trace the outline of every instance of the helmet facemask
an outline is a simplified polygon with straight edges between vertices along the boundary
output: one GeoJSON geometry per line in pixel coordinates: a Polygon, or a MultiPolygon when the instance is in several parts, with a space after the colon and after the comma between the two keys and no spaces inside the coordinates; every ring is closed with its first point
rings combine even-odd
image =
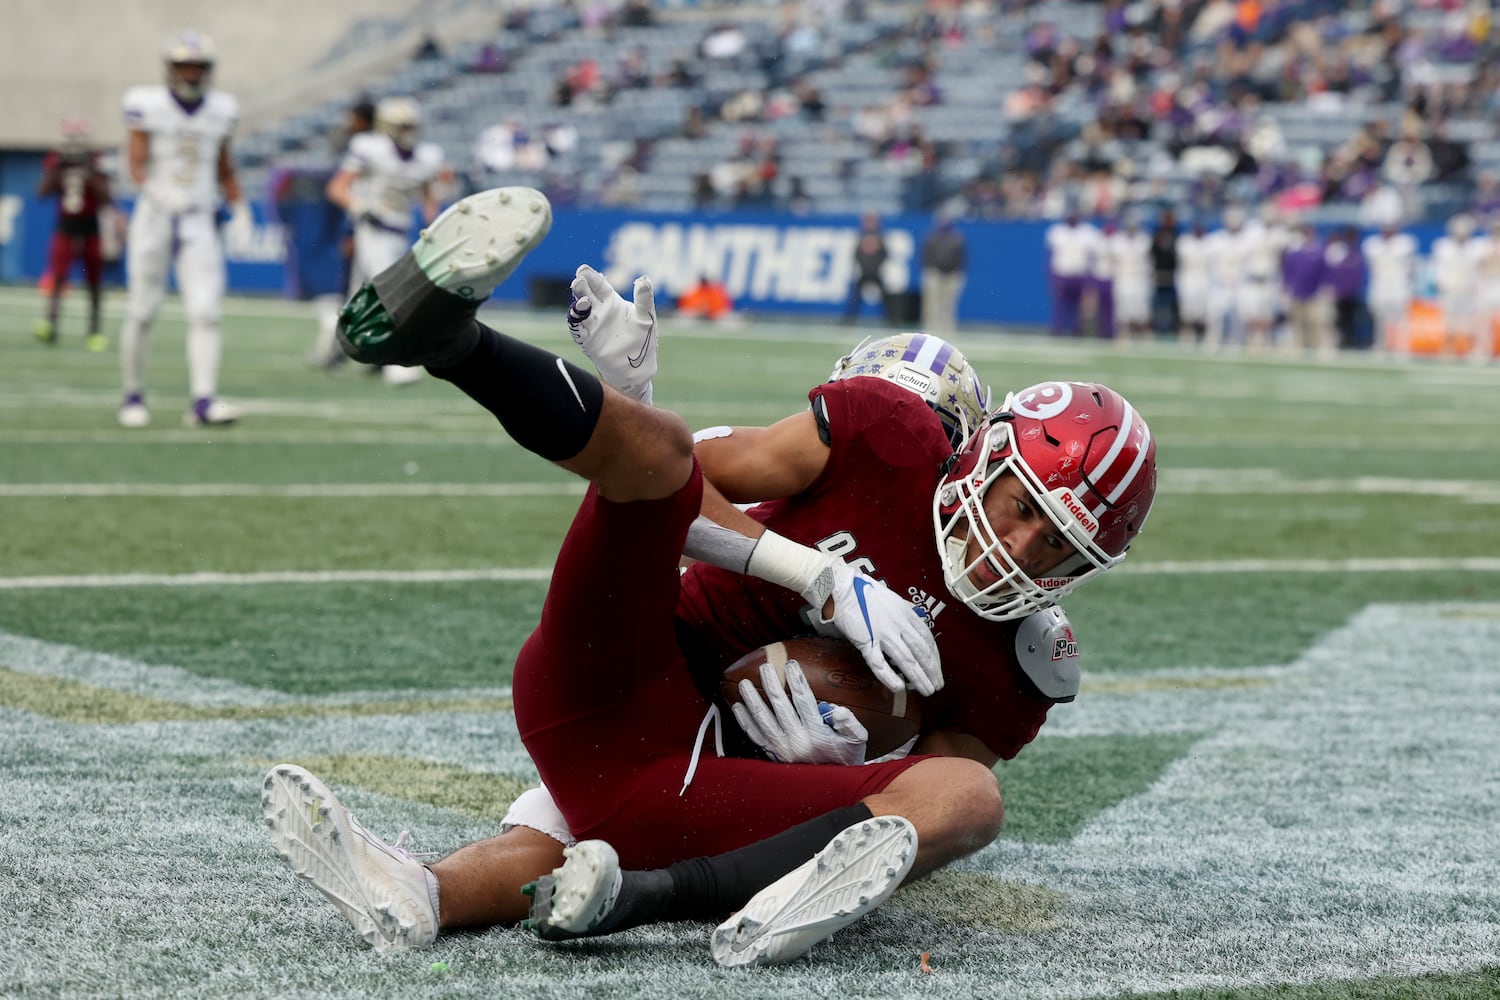
{"type": "MultiPolygon", "coordinates": [[[[978,430],[989,442],[979,446],[995,457],[979,473],[944,483],[934,506],[934,519],[947,587],[984,619],[1005,620],[1022,617],[1051,606],[1098,570],[1109,569],[1120,560],[1093,547],[1083,523],[1071,513],[1062,497],[1046,491],[1018,453],[1010,446],[1011,424],[1002,419],[978,430]],[[1020,482],[1032,507],[1047,518],[1054,530],[1074,550],[1041,578],[1033,578],[1015,560],[992,525],[983,505],[991,489],[1007,475],[1020,482]],[[980,586],[974,582],[975,576],[992,581],[980,586]],[[970,539],[977,539],[977,547],[970,546],[970,539]]],[[[1075,496],[1071,505],[1081,508],[1075,496]]],[[[1061,487],[1057,493],[1072,493],[1061,487]]]]}
{"type": "Polygon", "coordinates": [[[214,62],[213,45],[207,36],[191,29],[168,42],[163,53],[166,65],[167,86],[173,95],[182,103],[192,105],[201,101],[208,90],[214,62]]]}
{"type": "Polygon", "coordinates": [[[401,152],[408,153],[416,146],[421,120],[420,107],[414,99],[407,97],[390,97],[380,101],[376,109],[375,128],[389,137],[401,152]]]}
{"type": "Polygon", "coordinates": [[[1122,562],[1130,540],[1144,523],[1155,493],[1154,443],[1144,422],[1120,396],[1103,387],[1080,383],[1048,383],[1009,397],[1000,411],[955,453],[934,497],[934,528],[946,586],[980,617],[1002,621],[1026,616],[1050,606],[1081,584],[1122,562]],[[1024,498],[1073,552],[1038,578],[1018,565],[983,505],[992,488],[1009,476],[1021,485],[1024,498]]]}

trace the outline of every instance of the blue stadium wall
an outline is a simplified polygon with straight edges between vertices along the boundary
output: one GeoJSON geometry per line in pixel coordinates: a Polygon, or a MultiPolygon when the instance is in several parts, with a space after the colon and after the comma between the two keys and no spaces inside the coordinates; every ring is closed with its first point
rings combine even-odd
{"type": "MultiPolygon", "coordinates": [[[[637,274],[650,273],[661,299],[677,294],[706,273],[724,280],[739,309],[749,312],[835,317],[843,312],[848,295],[858,220],[855,216],[792,216],[762,212],[704,213],[654,213],[557,207],[552,232],[495,294],[495,301],[520,303],[553,299],[581,262],[598,267],[624,289],[637,274]]],[[[284,199],[271,214],[264,203],[255,206],[258,225],[254,240],[227,246],[229,286],[232,292],[277,294],[297,298],[345,290],[339,247],[341,221],[323,201],[284,199]]],[[[1031,222],[960,223],[970,246],[970,279],[960,304],[961,319],[978,322],[1042,324],[1050,313],[1042,252],[1043,224],[1031,222]]],[[[43,270],[55,212],[52,202],[36,198],[37,165],[0,157],[0,282],[36,282],[43,270]]],[[[890,259],[884,276],[892,293],[915,292],[920,282],[919,248],[932,223],[928,216],[889,216],[884,219],[890,259]]]]}
{"type": "MultiPolygon", "coordinates": [[[[834,319],[845,311],[859,220],[853,216],[792,216],[760,212],[672,213],[558,208],[551,234],[495,293],[496,302],[550,304],[566,294],[565,285],[579,262],[598,266],[622,290],[642,272],[652,275],[660,301],[677,294],[705,273],[724,280],[739,309],[752,313],[803,315],[834,319]]],[[[258,224],[253,240],[227,246],[229,287],[233,292],[278,294],[293,298],[344,293],[346,280],[339,251],[342,217],[320,198],[282,198],[273,216],[263,203],[255,207],[258,224]]],[[[959,222],[969,246],[968,280],[959,306],[960,320],[974,323],[1045,325],[1052,313],[1043,250],[1046,223],[1033,221],[959,222]]],[[[38,160],[0,157],[0,282],[34,282],[42,273],[55,208],[34,196],[38,160]]],[[[920,280],[919,248],[932,223],[930,216],[895,216],[883,217],[890,256],[885,276],[892,293],[915,292],[920,280]]],[[[1424,250],[1439,230],[1428,225],[1413,230],[1424,250]]],[[[865,304],[862,313],[872,315],[877,307],[865,304]]],[[[116,281],[121,277],[118,263],[111,271],[116,281]]]]}

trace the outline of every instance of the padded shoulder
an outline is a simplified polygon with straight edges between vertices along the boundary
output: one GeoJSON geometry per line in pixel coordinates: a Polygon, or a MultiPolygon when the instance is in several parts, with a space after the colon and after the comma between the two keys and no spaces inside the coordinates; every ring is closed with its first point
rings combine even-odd
{"type": "Polygon", "coordinates": [[[1073,702],[1079,689],[1081,675],[1077,643],[1067,615],[1060,607],[1052,607],[1034,613],[1021,621],[1015,636],[1016,661],[1023,675],[1042,698],[1055,703],[1073,702]]]}

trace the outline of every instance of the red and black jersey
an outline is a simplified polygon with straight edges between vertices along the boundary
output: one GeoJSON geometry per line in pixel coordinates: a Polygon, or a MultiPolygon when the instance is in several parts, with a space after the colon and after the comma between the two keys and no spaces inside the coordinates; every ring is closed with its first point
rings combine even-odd
{"type": "MultiPolygon", "coordinates": [[[[1035,737],[1050,707],[1022,680],[1013,649],[1018,622],[994,622],[981,619],[946,591],[932,524],[932,503],[942,464],[952,450],[938,416],[916,395],[883,379],[855,378],[819,385],[808,394],[831,447],[826,468],[803,495],[752,507],[750,514],[789,539],[835,553],[928,610],[941,655],[946,686],[924,702],[924,730],[955,730],[975,736],[1001,758],[1010,759],[1035,737]]],[[[678,617],[700,686],[748,650],[813,630],[814,615],[799,596],[776,585],[703,564],[694,564],[683,577],[678,617]]]]}
{"type": "Polygon", "coordinates": [[[97,152],[65,153],[53,152],[47,155],[43,164],[44,178],[55,175],[56,179],[49,192],[58,197],[58,230],[69,235],[93,235],[99,232],[99,210],[106,204],[100,193],[106,190],[105,175],[99,165],[97,152]]]}

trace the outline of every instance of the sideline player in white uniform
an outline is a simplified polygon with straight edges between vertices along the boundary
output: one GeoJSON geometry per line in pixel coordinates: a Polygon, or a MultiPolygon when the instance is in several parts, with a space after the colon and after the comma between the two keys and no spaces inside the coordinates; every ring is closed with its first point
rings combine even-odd
{"type": "MultiPolygon", "coordinates": [[[[420,123],[420,106],[411,97],[388,97],[377,103],[374,130],[351,137],[344,161],[325,189],[328,199],[348,212],[354,224],[354,242],[350,294],[400,259],[408,251],[413,205],[420,202],[423,224],[430,223],[438,212],[435,184],[445,171],[444,153],[436,144],[416,141],[420,123]]],[[[388,384],[406,384],[421,378],[421,369],[387,365],[381,369],[388,384]]]]}
{"type": "Polygon", "coordinates": [[[1175,278],[1180,326],[1179,339],[1185,343],[1198,343],[1204,339],[1209,318],[1210,268],[1208,237],[1203,221],[1199,218],[1188,229],[1177,237],[1176,246],[1178,264],[1175,278]]]}
{"type": "Polygon", "coordinates": [[[1433,278],[1445,321],[1444,353],[1455,353],[1464,340],[1474,341],[1476,353],[1481,309],[1479,298],[1479,265],[1487,250],[1486,241],[1476,234],[1473,218],[1466,214],[1458,214],[1448,221],[1447,234],[1434,242],[1432,249],[1433,278]]]}
{"type": "Polygon", "coordinates": [[[1152,276],[1151,238],[1142,228],[1138,209],[1130,209],[1124,214],[1123,229],[1107,237],[1107,253],[1113,262],[1114,317],[1120,343],[1127,346],[1132,340],[1150,340],[1152,276]]]}
{"type": "Polygon", "coordinates": [[[1243,344],[1244,330],[1240,315],[1241,295],[1245,265],[1241,244],[1246,218],[1244,208],[1230,205],[1223,213],[1223,228],[1212,231],[1205,237],[1204,246],[1208,278],[1207,321],[1203,345],[1205,349],[1215,350],[1224,344],[1243,344]]]}
{"type": "Polygon", "coordinates": [[[231,209],[230,226],[241,232],[254,226],[248,205],[244,202],[230,154],[230,140],[239,109],[233,96],[207,87],[215,56],[209,38],[191,29],[170,41],[165,48],[167,83],[132,88],[124,95],[123,108],[128,135],[127,169],[140,191],[129,224],[127,259],[128,302],[121,338],[121,363],[124,398],[118,416],[123,427],[145,427],[150,419],[144,396],[148,330],[165,296],[168,267],[173,261],[187,319],[187,355],[192,403],[184,418],[190,426],[231,424],[238,414],[215,396],[221,359],[220,315],[225,287],[224,255],[216,222],[220,190],[231,209]]]}
{"type": "Polygon", "coordinates": [[[1500,338],[1496,331],[1500,318],[1500,224],[1500,218],[1492,216],[1485,223],[1486,234],[1481,241],[1484,248],[1477,265],[1479,292],[1479,316],[1476,322],[1476,336],[1469,358],[1472,363],[1484,363],[1495,357],[1500,338]]]}
{"type": "Polygon", "coordinates": [[[1237,302],[1237,312],[1241,322],[1246,346],[1252,349],[1262,349],[1269,346],[1278,310],[1280,295],[1281,256],[1285,245],[1285,232],[1273,217],[1269,225],[1264,216],[1249,220],[1238,233],[1238,262],[1243,271],[1243,279],[1240,283],[1237,302]]]}
{"type": "Polygon", "coordinates": [[[1413,236],[1399,230],[1394,221],[1388,221],[1379,232],[1363,240],[1362,250],[1370,276],[1368,303],[1374,322],[1377,349],[1388,347],[1395,354],[1405,355],[1410,353],[1409,316],[1415,287],[1417,245],[1413,236]]]}

